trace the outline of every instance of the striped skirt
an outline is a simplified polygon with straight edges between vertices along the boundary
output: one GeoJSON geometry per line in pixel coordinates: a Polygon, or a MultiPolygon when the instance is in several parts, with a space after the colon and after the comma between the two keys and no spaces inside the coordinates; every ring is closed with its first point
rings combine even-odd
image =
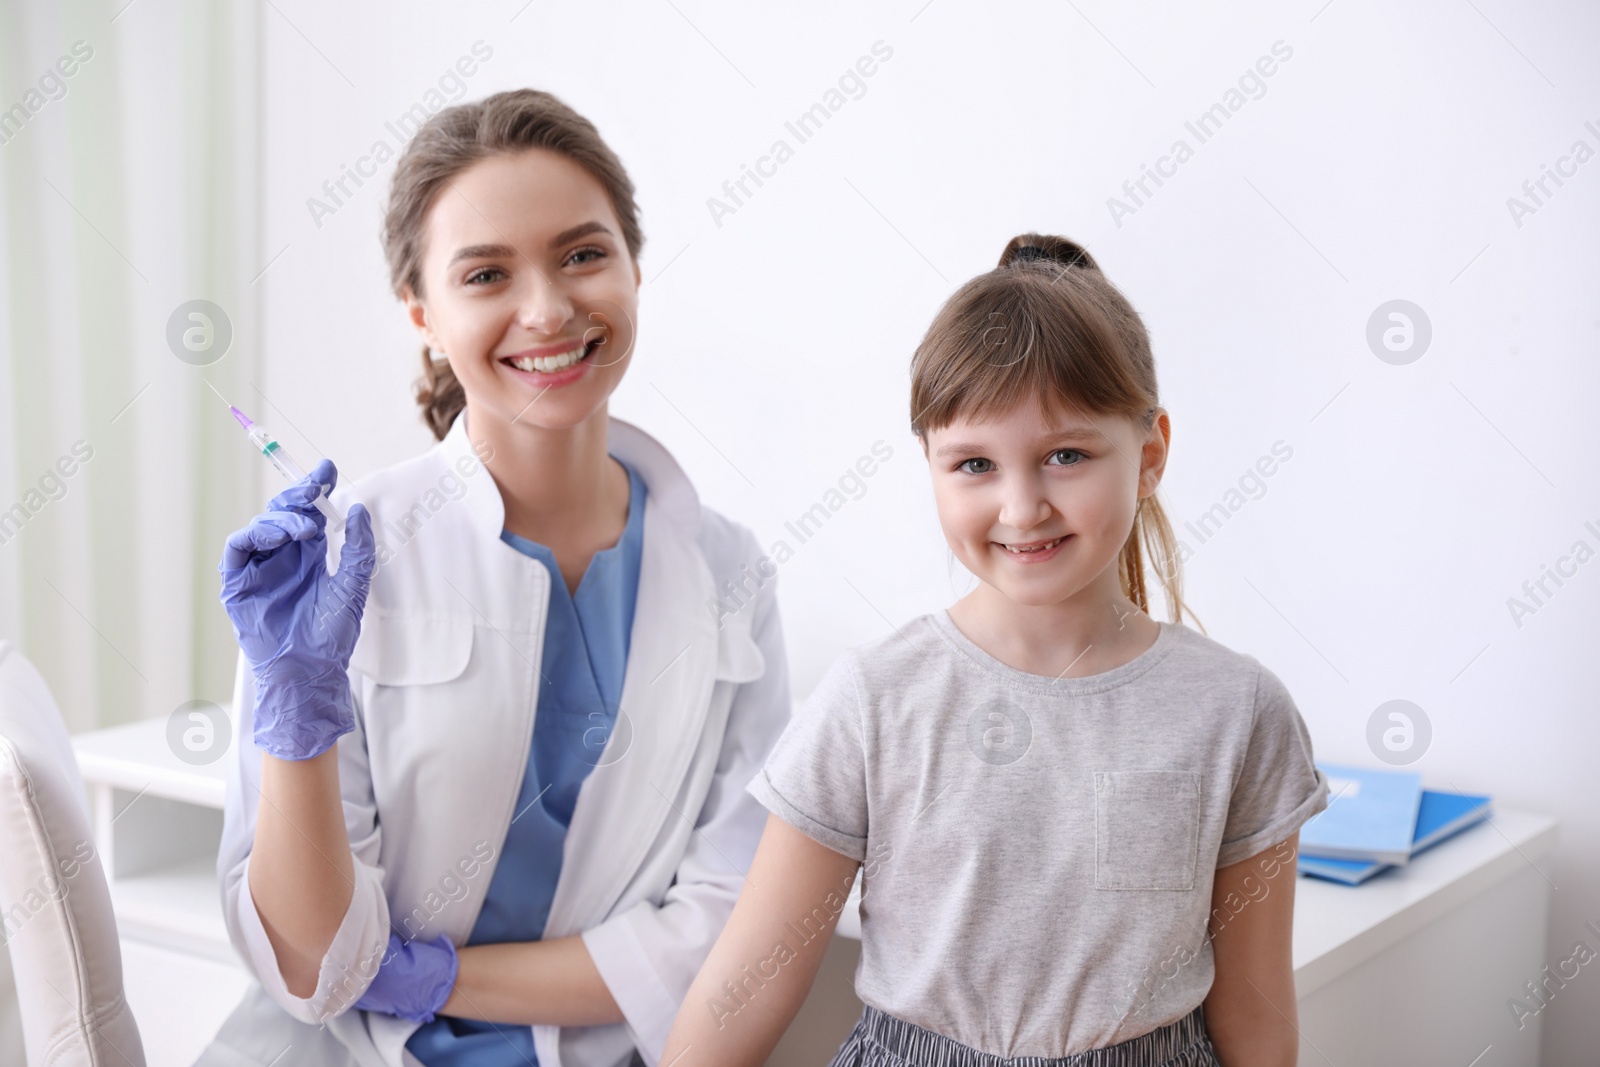
{"type": "Polygon", "coordinates": [[[861,1017],[828,1067],[1032,1067],[1222,1067],[1207,1034],[1199,1005],[1188,1016],[1121,1043],[1060,1058],[1030,1057],[1006,1058],[985,1053],[887,1013],[866,1004],[861,1017]]]}

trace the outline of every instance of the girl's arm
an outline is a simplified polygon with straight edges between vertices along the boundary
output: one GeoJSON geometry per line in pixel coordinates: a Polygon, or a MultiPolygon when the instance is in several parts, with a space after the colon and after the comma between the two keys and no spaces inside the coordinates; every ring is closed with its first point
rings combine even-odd
{"type": "Polygon", "coordinates": [[[1213,940],[1215,978],[1203,1007],[1210,1038],[1224,1067],[1296,1067],[1299,1043],[1297,1005],[1292,962],[1293,903],[1296,880],[1297,833],[1253,857],[1215,871],[1209,932],[1213,940]]]}
{"type": "Polygon", "coordinates": [[[659,1062],[665,1067],[761,1067],[804,1002],[861,863],[817,842],[770,813],[745,885],[722,932],[690,988],[668,1036],[659,1062]]]}

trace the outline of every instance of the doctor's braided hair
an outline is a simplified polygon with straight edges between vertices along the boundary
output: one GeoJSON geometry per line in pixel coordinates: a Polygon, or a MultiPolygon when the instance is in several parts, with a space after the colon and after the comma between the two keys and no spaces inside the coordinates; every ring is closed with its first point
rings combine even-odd
{"type": "MultiPolygon", "coordinates": [[[[443,108],[421,126],[399,157],[392,179],[382,238],[395,296],[403,300],[406,288],[423,297],[422,263],[425,250],[427,215],[442,188],[467,168],[486,158],[537,147],[560,153],[586,169],[606,190],[631,257],[637,262],[644,240],[638,220],[634,186],[620,160],[600,136],[594,125],[552,94],[531,88],[496,93],[482,100],[443,108]]],[[[466,402],[464,391],[446,360],[433,358],[428,346],[422,349],[423,374],[414,385],[423,418],[437,439],[442,440],[466,402]]]]}
{"type": "MultiPolygon", "coordinates": [[[[1153,427],[1159,400],[1150,339],[1138,312],[1082,246],[1062,236],[1026,233],[1010,239],[995,268],[966,282],[942,306],[913,355],[911,366],[911,429],[927,448],[927,434],[960,419],[1000,418],[1026,400],[1035,399],[1047,419],[1061,412],[1125,416],[1146,432],[1153,427]]],[[[1121,550],[1118,566],[1123,593],[1146,613],[1151,613],[1146,578],[1146,557],[1164,588],[1172,622],[1185,612],[1200,623],[1181,595],[1180,557],[1174,531],[1155,494],[1139,499],[1132,528],[1121,550]]]]}

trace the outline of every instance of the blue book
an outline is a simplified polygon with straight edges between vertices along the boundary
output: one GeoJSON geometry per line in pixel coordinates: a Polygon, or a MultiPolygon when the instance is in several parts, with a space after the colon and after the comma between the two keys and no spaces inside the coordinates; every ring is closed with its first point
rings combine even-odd
{"type": "MultiPolygon", "coordinates": [[[[1492,813],[1492,802],[1489,796],[1464,794],[1442,791],[1424,790],[1411,852],[1412,857],[1470,826],[1483,821],[1492,813]]],[[[1298,862],[1299,873],[1351,885],[1358,885],[1382,871],[1390,869],[1393,865],[1384,863],[1310,857],[1302,855],[1298,862]]]]}
{"type": "Polygon", "coordinates": [[[1323,858],[1403,865],[1409,861],[1423,792],[1420,773],[1320,763],[1316,764],[1329,779],[1330,795],[1329,806],[1301,826],[1299,854],[1323,858]]]}

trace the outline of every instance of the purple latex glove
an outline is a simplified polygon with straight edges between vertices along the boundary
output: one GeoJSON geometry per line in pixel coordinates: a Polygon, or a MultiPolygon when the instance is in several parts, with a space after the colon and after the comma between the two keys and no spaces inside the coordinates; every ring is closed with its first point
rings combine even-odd
{"type": "Polygon", "coordinates": [[[369,513],[359,502],[350,507],[337,573],[329,575],[326,564],[325,516],[312,504],[323,485],[335,486],[338,474],[332,462],[324,458],[307,477],[271,499],[266,511],[229,536],[219,570],[222,577],[222,602],[232,621],[238,643],[256,678],[253,742],[265,752],[280,759],[299,760],[319,755],[355,726],[347,668],[357,638],[376,557],[369,513]]]}
{"type": "Polygon", "coordinates": [[[354,1006],[359,1009],[384,1013],[421,1023],[432,1023],[435,1014],[446,1002],[457,978],[459,961],[455,947],[448,937],[443,935],[431,942],[405,941],[391,932],[388,951],[374,980],[354,1006]]]}

